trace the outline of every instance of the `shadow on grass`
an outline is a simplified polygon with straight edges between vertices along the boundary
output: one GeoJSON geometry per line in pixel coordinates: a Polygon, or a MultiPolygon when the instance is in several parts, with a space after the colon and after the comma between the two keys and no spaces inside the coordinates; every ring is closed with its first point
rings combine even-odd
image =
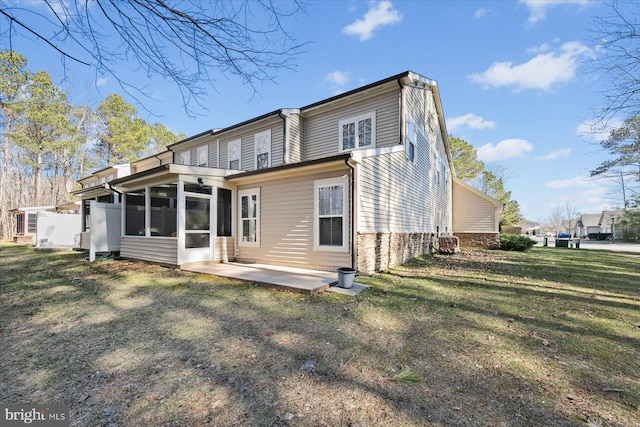
{"type": "MultiPolygon", "coordinates": [[[[247,424],[344,425],[491,425],[578,425],[575,417],[540,398],[549,395],[543,384],[508,371],[485,366],[445,331],[450,327],[459,332],[487,330],[473,318],[455,316],[461,312],[491,317],[517,316],[517,308],[489,310],[458,299],[436,297],[433,291],[416,282],[425,278],[388,275],[377,278],[371,293],[358,298],[334,297],[307,298],[285,293],[275,293],[246,284],[218,281],[143,264],[108,262],[87,265],[77,254],[33,254],[23,251],[2,249],[1,293],[0,336],[5,363],[0,368],[2,401],[13,403],[40,401],[71,404],[73,425],[247,424]],[[425,380],[418,384],[406,384],[390,380],[401,362],[415,368],[425,380]]],[[[550,320],[523,318],[525,327],[550,328],[573,334],[585,332],[550,320]]],[[[478,287],[474,280],[461,283],[451,277],[427,278],[442,288],[478,287]]],[[[638,342],[604,334],[600,337],[627,345],[638,342]]],[[[527,290],[520,297],[543,298],[543,291],[527,290]]],[[[534,340],[525,342],[532,354],[538,349],[534,340]]],[[[499,284],[498,292],[511,293],[507,285],[499,284]]],[[[497,294],[495,285],[485,285],[483,289],[497,294]]],[[[479,344],[471,339],[466,345],[473,347],[479,344]]],[[[500,271],[502,265],[489,266],[500,271]]],[[[574,303],[583,298],[572,296],[574,303]]]]}

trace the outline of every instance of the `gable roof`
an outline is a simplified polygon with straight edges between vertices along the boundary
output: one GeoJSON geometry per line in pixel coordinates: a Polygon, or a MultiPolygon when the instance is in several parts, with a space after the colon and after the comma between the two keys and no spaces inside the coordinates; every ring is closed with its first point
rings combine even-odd
{"type": "Polygon", "coordinates": [[[502,210],[504,204],[495,198],[489,195],[482,192],[476,188],[468,184],[456,177],[453,177],[452,180],[453,183],[462,187],[476,195],[484,199],[502,210]]]}
{"type": "Polygon", "coordinates": [[[581,217],[582,225],[585,227],[595,227],[600,225],[600,220],[601,214],[582,214],[581,217]]]}

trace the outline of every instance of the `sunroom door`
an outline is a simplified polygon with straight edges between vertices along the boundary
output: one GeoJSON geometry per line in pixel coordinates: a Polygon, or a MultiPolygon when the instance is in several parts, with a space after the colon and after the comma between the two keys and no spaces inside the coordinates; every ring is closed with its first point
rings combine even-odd
{"type": "Polygon", "coordinates": [[[194,186],[190,184],[185,184],[179,204],[180,208],[180,229],[181,234],[180,243],[180,264],[185,263],[209,261],[213,259],[213,245],[214,203],[210,187],[192,188],[194,186]],[[208,189],[208,194],[196,193],[188,190],[205,191],[208,189]]]}

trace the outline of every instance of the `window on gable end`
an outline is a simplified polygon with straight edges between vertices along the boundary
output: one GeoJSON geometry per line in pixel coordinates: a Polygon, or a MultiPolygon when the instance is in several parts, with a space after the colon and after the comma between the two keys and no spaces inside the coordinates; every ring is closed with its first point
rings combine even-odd
{"type": "Polygon", "coordinates": [[[255,148],[256,160],[255,169],[262,169],[267,168],[271,166],[271,130],[268,130],[255,134],[255,148]]]}
{"type": "Polygon", "coordinates": [[[414,162],[415,160],[416,133],[415,125],[413,121],[409,120],[407,124],[407,132],[405,146],[405,152],[407,160],[414,162]]]}
{"type": "Polygon", "coordinates": [[[237,139],[228,143],[228,169],[239,170],[241,169],[241,165],[240,161],[241,157],[241,140],[237,139]]]}
{"type": "Polygon", "coordinates": [[[203,167],[207,167],[208,165],[208,145],[204,145],[197,148],[197,166],[203,167]]]}
{"type": "Polygon", "coordinates": [[[339,121],[339,131],[340,151],[347,151],[356,149],[373,148],[375,145],[375,111],[359,116],[346,119],[339,121]]]}

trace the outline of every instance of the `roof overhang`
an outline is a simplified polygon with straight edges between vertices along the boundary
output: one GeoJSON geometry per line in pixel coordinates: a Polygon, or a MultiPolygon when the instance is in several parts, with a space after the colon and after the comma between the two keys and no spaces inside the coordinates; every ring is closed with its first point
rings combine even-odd
{"type": "Polygon", "coordinates": [[[84,188],[70,192],[70,194],[83,198],[91,198],[106,195],[112,194],[115,192],[111,189],[110,189],[107,183],[105,183],[90,187],[84,188]]]}
{"type": "Polygon", "coordinates": [[[322,158],[301,162],[286,164],[269,168],[240,173],[227,177],[227,180],[235,182],[252,181],[258,179],[270,179],[282,175],[290,175],[298,171],[306,173],[323,169],[332,168],[342,165],[346,167],[346,163],[354,161],[350,153],[343,153],[343,154],[322,158]]]}
{"type": "Polygon", "coordinates": [[[197,178],[202,178],[207,181],[215,180],[222,181],[227,177],[238,173],[238,171],[233,171],[222,169],[172,164],[167,164],[124,177],[112,180],[109,184],[119,192],[126,191],[161,182],[170,182],[189,176],[197,180],[197,178]]]}

